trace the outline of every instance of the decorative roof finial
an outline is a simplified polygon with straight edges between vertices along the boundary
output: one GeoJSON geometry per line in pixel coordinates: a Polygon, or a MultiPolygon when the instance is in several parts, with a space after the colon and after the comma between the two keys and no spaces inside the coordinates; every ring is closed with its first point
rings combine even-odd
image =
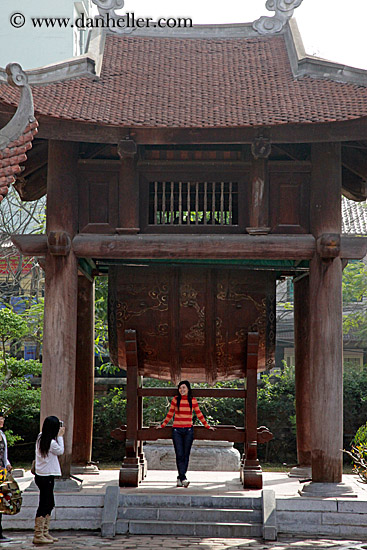
{"type": "Polygon", "coordinates": [[[0,203],[8,192],[9,186],[15,182],[16,176],[22,172],[22,168],[21,164],[25,162],[27,158],[26,153],[32,146],[32,141],[37,132],[38,123],[34,117],[34,111],[32,94],[28,82],[28,78],[20,65],[16,63],[7,64],[6,70],[8,82],[11,86],[18,87],[21,91],[21,95],[18,107],[13,117],[4,128],[0,129],[0,203]]]}
{"type": "Polygon", "coordinates": [[[22,134],[28,125],[34,122],[34,111],[32,94],[28,82],[28,78],[26,74],[18,63],[9,63],[6,68],[6,72],[8,76],[8,82],[11,86],[20,88],[21,92],[21,95],[18,107],[15,114],[5,127],[0,130],[0,151],[7,147],[11,142],[18,139],[22,134]]]}
{"type": "Polygon", "coordinates": [[[126,26],[127,16],[115,14],[115,10],[123,8],[124,4],[124,0],[91,0],[97,7],[100,14],[94,18],[97,19],[103,19],[106,23],[105,27],[109,32],[123,35],[126,34],[130,34],[135,28],[130,28],[126,26]]]}
{"type": "Polygon", "coordinates": [[[271,17],[267,16],[263,16],[253,22],[252,27],[261,34],[273,34],[281,31],[289,19],[293,16],[294,10],[296,8],[301,4],[303,0],[267,0],[266,7],[269,11],[274,11],[275,15],[271,17]]]}

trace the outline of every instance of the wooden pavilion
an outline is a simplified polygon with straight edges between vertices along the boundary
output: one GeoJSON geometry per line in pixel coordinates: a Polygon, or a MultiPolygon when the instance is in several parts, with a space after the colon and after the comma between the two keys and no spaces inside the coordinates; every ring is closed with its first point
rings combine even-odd
{"type": "MultiPolygon", "coordinates": [[[[128,34],[96,30],[91,33],[88,52],[75,60],[28,72],[39,129],[24,168],[15,185],[23,200],[34,200],[47,193],[47,234],[38,236],[14,236],[13,241],[24,254],[45,257],[45,314],[41,417],[56,413],[67,425],[63,475],[69,476],[71,463],[87,463],[91,457],[93,405],[93,353],[94,276],[109,273],[110,341],[112,359],[128,371],[129,405],[134,411],[120,437],[127,437],[124,480],[136,485],[145,470],[140,441],[157,437],[151,428],[142,428],[141,400],[150,393],[139,387],[139,374],[177,381],[182,376],[198,381],[247,377],[247,390],[239,390],[248,404],[246,429],[221,428],[212,437],[245,441],[243,485],[261,487],[256,445],[260,437],[256,429],[256,372],[273,365],[275,325],[275,280],[285,275],[294,277],[298,464],[312,465],[312,482],[340,483],[342,475],[342,269],[348,260],[365,256],[367,244],[363,238],[341,236],[341,194],[358,201],[367,199],[367,72],[305,55],[292,15],[297,0],[271,16],[246,25],[199,26],[189,29],[144,29],[128,34]]],[[[5,84],[0,86],[0,124],[6,124],[19,102],[18,92],[5,84]]]]}

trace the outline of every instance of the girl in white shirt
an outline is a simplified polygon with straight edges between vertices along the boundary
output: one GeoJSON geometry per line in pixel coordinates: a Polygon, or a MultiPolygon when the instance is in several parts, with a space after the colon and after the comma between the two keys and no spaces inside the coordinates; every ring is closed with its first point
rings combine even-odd
{"type": "Polygon", "coordinates": [[[49,532],[49,526],[51,513],[55,505],[54,498],[54,476],[61,476],[61,471],[58,457],[64,453],[64,444],[63,437],[65,430],[56,416],[50,416],[45,419],[42,427],[42,431],[37,438],[36,447],[35,472],[35,482],[40,491],[38,507],[35,520],[35,533],[33,543],[38,545],[51,544],[59,539],[52,538],[49,532]]]}

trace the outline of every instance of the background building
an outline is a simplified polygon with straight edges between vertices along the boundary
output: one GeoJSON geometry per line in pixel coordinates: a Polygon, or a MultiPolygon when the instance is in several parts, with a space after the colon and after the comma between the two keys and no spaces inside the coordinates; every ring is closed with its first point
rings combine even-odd
{"type": "MultiPolygon", "coordinates": [[[[88,30],[80,29],[74,24],[75,20],[84,14],[85,18],[91,15],[92,0],[59,0],[52,2],[45,0],[30,1],[25,0],[1,0],[2,24],[0,31],[0,66],[4,67],[11,62],[20,63],[24,69],[30,69],[62,61],[77,55],[84,53],[88,30]],[[10,18],[15,13],[21,14],[25,19],[24,26],[17,28],[11,25],[10,18]],[[31,18],[50,18],[48,27],[44,21],[42,26],[34,26],[31,18]],[[64,18],[61,28],[57,22],[51,20],[57,18],[64,18]]],[[[19,17],[16,21],[20,23],[19,17]]]]}

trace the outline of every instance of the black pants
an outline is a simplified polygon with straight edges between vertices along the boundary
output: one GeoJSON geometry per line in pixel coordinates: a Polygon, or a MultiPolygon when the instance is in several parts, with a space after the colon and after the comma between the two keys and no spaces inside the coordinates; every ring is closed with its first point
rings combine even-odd
{"type": "Polygon", "coordinates": [[[188,467],[191,449],[193,441],[193,427],[188,428],[173,428],[172,437],[176,455],[176,461],[179,478],[182,481],[186,479],[186,474],[188,467]]]}
{"type": "Polygon", "coordinates": [[[2,534],[2,514],[0,514],[0,537],[2,534]]]}
{"type": "Polygon", "coordinates": [[[36,517],[47,517],[45,516],[50,515],[55,505],[54,496],[54,476],[40,476],[36,474],[35,477],[35,482],[40,491],[39,500],[39,505],[37,510],[36,517]]]}

